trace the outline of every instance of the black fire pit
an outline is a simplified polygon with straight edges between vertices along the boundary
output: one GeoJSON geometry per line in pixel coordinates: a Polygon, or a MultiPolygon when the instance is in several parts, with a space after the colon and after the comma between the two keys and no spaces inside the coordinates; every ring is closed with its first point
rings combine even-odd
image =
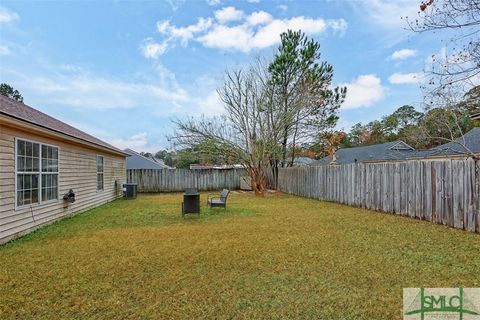
{"type": "Polygon", "coordinates": [[[182,209],[182,215],[184,218],[185,214],[200,214],[200,195],[197,190],[196,188],[187,188],[183,196],[182,209]]]}

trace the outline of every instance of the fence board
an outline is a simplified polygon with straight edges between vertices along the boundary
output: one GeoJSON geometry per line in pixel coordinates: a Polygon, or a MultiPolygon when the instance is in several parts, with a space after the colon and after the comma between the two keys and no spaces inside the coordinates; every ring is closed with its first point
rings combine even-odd
{"type": "Polygon", "coordinates": [[[199,191],[212,190],[216,190],[226,188],[233,190],[240,188],[240,180],[247,175],[244,169],[224,170],[199,170],[177,169],[132,169],[127,171],[127,183],[137,183],[138,187],[138,192],[176,192],[183,191],[187,188],[196,187],[199,191]]]}
{"type": "Polygon", "coordinates": [[[362,163],[337,166],[324,166],[301,168],[297,167],[279,169],[278,190],[300,196],[342,203],[354,206],[387,212],[419,219],[480,233],[480,162],[473,159],[447,160],[420,160],[399,162],[368,164],[362,163]]]}

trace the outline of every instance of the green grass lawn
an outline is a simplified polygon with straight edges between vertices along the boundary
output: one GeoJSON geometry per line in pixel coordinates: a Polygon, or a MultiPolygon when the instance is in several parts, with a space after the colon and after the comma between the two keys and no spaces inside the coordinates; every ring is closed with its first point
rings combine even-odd
{"type": "MultiPolygon", "coordinates": [[[[227,210],[202,208],[202,216],[182,219],[180,212],[181,194],[143,195],[134,200],[119,200],[47,227],[25,237],[0,247],[0,319],[263,319],[398,319],[402,317],[402,287],[480,287],[480,235],[411,219],[282,194],[270,194],[261,199],[249,194],[232,193],[227,210]]],[[[202,195],[203,206],[207,195],[202,195]]]]}

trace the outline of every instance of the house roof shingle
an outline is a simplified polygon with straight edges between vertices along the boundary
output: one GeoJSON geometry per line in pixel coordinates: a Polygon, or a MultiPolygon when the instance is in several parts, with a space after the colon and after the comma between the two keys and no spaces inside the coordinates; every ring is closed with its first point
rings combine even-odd
{"type": "Polygon", "coordinates": [[[23,121],[72,137],[79,139],[116,152],[124,154],[124,152],[117,148],[80,130],[35,109],[25,104],[16,101],[0,94],[0,114],[8,116],[23,121]]]}
{"type": "Polygon", "coordinates": [[[452,156],[465,154],[469,152],[480,153],[480,127],[476,127],[471,130],[465,134],[463,138],[459,138],[454,141],[456,142],[449,142],[427,150],[420,150],[412,154],[411,158],[422,158],[435,157],[452,156]],[[468,149],[464,148],[465,145],[468,149]]]}
{"type": "Polygon", "coordinates": [[[396,141],[379,144],[348,148],[342,148],[337,150],[335,154],[335,162],[332,156],[325,157],[315,162],[313,165],[323,165],[331,163],[334,164],[346,164],[358,162],[384,161],[395,160],[403,160],[405,159],[415,152],[414,149],[404,142],[399,140],[400,141],[396,141]]]}

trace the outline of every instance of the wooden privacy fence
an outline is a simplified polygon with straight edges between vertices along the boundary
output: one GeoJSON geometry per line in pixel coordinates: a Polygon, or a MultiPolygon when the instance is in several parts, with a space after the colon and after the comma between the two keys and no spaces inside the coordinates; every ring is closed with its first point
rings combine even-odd
{"type": "Polygon", "coordinates": [[[127,171],[127,183],[137,183],[138,187],[138,192],[172,192],[183,191],[187,188],[191,188],[195,187],[199,190],[216,190],[224,188],[234,190],[240,188],[240,179],[246,175],[245,170],[241,169],[223,170],[200,170],[178,169],[131,169],[127,171]]]}
{"type": "Polygon", "coordinates": [[[412,217],[471,231],[480,232],[480,162],[472,159],[461,159],[459,160],[426,160],[369,164],[353,164],[334,166],[327,166],[284,168],[280,169],[279,173],[278,190],[297,195],[323,200],[331,201],[354,206],[412,217]]]}

